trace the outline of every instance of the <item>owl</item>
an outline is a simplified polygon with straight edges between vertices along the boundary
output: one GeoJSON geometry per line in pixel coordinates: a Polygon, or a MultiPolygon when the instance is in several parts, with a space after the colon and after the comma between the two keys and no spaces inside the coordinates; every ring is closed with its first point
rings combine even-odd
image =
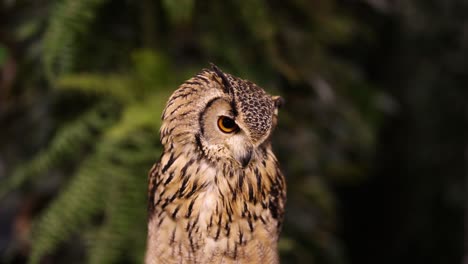
{"type": "Polygon", "coordinates": [[[283,219],[286,197],[286,184],[271,146],[270,139],[277,122],[278,112],[283,100],[278,96],[271,96],[255,84],[223,72],[214,65],[209,69],[205,69],[181,85],[170,97],[162,115],[162,125],[160,131],[161,140],[164,150],[159,162],[152,167],[149,173],[148,233],[145,263],[279,263],[277,245],[283,219]]]}

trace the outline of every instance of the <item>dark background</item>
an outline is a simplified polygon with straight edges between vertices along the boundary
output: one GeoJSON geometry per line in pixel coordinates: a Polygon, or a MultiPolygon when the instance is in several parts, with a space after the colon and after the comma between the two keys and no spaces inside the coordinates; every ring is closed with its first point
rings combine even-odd
{"type": "Polygon", "coordinates": [[[271,93],[285,98],[273,144],[288,181],[288,199],[286,219],[279,246],[283,263],[464,263],[467,240],[465,226],[468,135],[468,2],[461,0],[327,0],[305,1],[253,0],[249,1],[139,0],[92,0],[30,1],[0,0],[0,263],[141,263],[146,240],[146,173],[160,154],[159,136],[160,114],[169,95],[185,80],[213,62],[225,71],[257,83],[271,93]]]}

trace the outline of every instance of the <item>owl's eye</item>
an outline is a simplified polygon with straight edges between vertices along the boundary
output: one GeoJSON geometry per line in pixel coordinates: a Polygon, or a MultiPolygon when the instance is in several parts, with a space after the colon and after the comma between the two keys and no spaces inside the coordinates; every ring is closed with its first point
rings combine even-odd
{"type": "Polygon", "coordinates": [[[221,116],[218,120],[218,126],[221,131],[225,133],[231,133],[237,130],[238,128],[238,127],[234,120],[230,118],[225,116],[221,116]]]}

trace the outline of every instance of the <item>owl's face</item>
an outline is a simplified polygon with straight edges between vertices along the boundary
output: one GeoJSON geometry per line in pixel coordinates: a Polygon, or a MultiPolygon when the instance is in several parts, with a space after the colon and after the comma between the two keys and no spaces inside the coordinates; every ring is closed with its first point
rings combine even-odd
{"type": "Polygon", "coordinates": [[[282,102],[281,97],[268,95],[263,89],[252,83],[221,72],[217,67],[213,65],[212,70],[206,70],[186,82],[172,95],[164,112],[161,133],[162,141],[166,148],[175,145],[182,145],[186,148],[198,148],[202,156],[212,162],[218,164],[227,163],[243,168],[256,158],[269,142],[270,135],[276,125],[278,110],[282,102]]]}

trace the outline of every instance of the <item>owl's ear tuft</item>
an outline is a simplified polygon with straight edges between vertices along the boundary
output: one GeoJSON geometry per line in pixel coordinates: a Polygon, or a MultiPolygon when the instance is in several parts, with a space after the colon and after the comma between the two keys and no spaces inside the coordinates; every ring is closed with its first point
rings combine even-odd
{"type": "Polygon", "coordinates": [[[278,96],[272,96],[272,98],[274,102],[275,107],[278,109],[284,106],[285,102],[285,101],[282,97],[278,96]]]}
{"type": "Polygon", "coordinates": [[[233,94],[231,85],[226,76],[214,63],[210,63],[211,68],[222,81],[223,82],[224,90],[226,93],[233,94]]]}

